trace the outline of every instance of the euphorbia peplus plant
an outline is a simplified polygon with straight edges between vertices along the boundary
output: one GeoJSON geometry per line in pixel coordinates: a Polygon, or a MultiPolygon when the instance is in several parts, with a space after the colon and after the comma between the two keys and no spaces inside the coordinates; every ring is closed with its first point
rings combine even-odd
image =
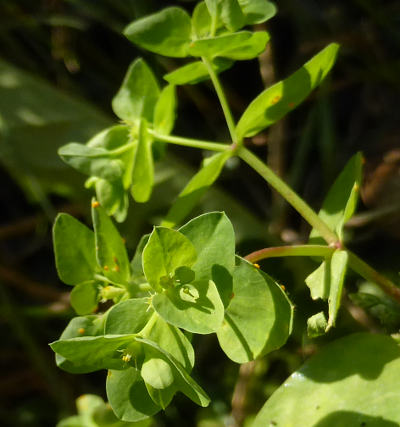
{"type": "MultiPolygon", "coordinates": [[[[253,32],[241,28],[264,22],[275,14],[275,6],[266,0],[207,0],[196,5],[192,17],[182,8],[171,7],[133,22],[123,31],[127,38],[142,48],[161,55],[192,59],[182,67],[164,76],[168,84],[161,89],[149,66],[140,58],[133,62],[112,104],[114,112],[122,122],[98,134],[85,145],[72,142],[59,150],[64,161],[89,176],[86,186],[95,188],[96,196],[92,203],[93,231],[67,214],[59,215],[54,226],[54,244],[57,269],[61,280],[74,287],[71,293],[71,304],[79,316],[72,319],[59,340],[51,344],[59,366],[70,372],[81,373],[107,369],[107,396],[116,416],[124,421],[135,422],[151,416],[168,405],[176,392],[180,391],[202,407],[209,404],[207,393],[189,376],[194,364],[194,352],[187,333],[207,334],[216,333],[220,346],[229,358],[238,363],[248,362],[284,345],[291,331],[294,307],[280,286],[254,263],[267,257],[300,256],[320,257],[321,265],[305,280],[313,299],[328,300],[327,316],[322,311],[308,319],[309,336],[322,335],[334,326],[340,305],[346,271],[349,267],[368,280],[376,283],[387,293],[399,301],[399,289],[345,247],[343,241],[343,225],[355,212],[360,187],[362,158],[358,153],[350,160],[330,190],[318,215],[299,196],[244,146],[244,139],[255,135],[277,121],[303,101],[323,80],[335,62],[339,45],[331,43],[291,76],[267,89],[254,99],[236,124],[217,75],[236,61],[255,58],[265,49],[270,36],[264,31],[253,32]],[[297,210],[312,227],[309,244],[261,249],[243,259],[235,255],[235,239],[233,227],[223,212],[211,212],[193,219],[176,230],[208,188],[216,181],[226,161],[236,155],[255,170],[297,210]],[[175,201],[163,222],[141,240],[131,262],[121,238],[109,215],[121,222],[126,218],[129,192],[136,202],[146,202],[152,196],[154,157],[168,143],[218,152],[206,160],[175,201]],[[222,108],[231,138],[230,143],[209,142],[172,135],[176,108],[175,85],[193,84],[211,78],[222,108]],[[112,301],[111,308],[93,314],[99,302],[112,301]]],[[[262,414],[258,425],[266,425],[269,414],[267,408],[262,414]]]]}

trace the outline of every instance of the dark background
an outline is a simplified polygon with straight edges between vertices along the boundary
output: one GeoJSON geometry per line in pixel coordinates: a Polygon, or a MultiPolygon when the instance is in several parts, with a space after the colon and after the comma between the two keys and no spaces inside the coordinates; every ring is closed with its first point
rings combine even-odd
{"type": "MultiPolygon", "coordinates": [[[[2,348],[0,355],[0,425],[5,426],[54,426],[61,417],[74,412],[74,399],[84,393],[96,393],[105,397],[104,373],[81,376],[66,374],[57,369],[47,343],[56,340],[73,314],[68,302],[68,287],[59,282],[55,271],[51,239],[51,225],[57,211],[67,211],[87,222],[90,193],[83,189],[84,177],[66,167],[57,157],[57,147],[71,141],[84,142],[97,131],[116,121],[110,105],[130,62],[140,54],[150,64],[161,81],[164,73],[177,67],[182,62],[140,51],[120,34],[124,26],[138,17],[177,3],[191,12],[195,3],[191,1],[139,0],[0,0],[0,290],[0,333],[2,348]]],[[[248,103],[266,86],[289,75],[332,40],[342,45],[337,63],[324,85],[293,113],[270,130],[246,142],[317,210],[335,177],[353,153],[363,151],[365,158],[365,176],[359,213],[347,227],[348,245],[375,266],[397,281],[399,272],[400,208],[400,5],[399,1],[357,0],[336,1],[284,0],[278,2],[278,14],[265,25],[272,35],[268,50],[257,60],[238,63],[221,77],[235,116],[239,118],[248,103]]],[[[243,255],[264,246],[305,241],[309,228],[279,197],[269,191],[264,182],[244,165],[233,161],[227,165],[218,183],[193,214],[214,209],[228,211],[238,235],[238,254],[243,255]]],[[[271,393],[324,339],[312,342],[305,337],[305,317],[318,311],[318,304],[312,303],[303,281],[314,265],[311,261],[288,261],[270,261],[262,266],[286,287],[297,308],[295,332],[287,346],[258,362],[247,387],[247,402],[242,409],[247,414],[255,413],[271,393]]],[[[213,399],[210,409],[199,409],[179,395],[172,407],[156,418],[159,426],[179,425],[220,426],[229,419],[231,397],[237,378],[238,366],[226,360],[213,336],[196,338],[197,356],[195,375],[213,399]]],[[[190,149],[172,147],[156,167],[158,184],[149,204],[131,206],[128,220],[120,227],[131,252],[141,236],[163,217],[174,198],[206,154],[190,149]]],[[[210,84],[179,87],[178,118],[174,134],[225,141],[228,135],[218,103],[210,84]]],[[[383,325],[377,318],[350,315],[359,309],[346,299],[338,329],[327,339],[360,329],[392,331],[398,329],[397,321],[383,325]]],[[[348,289],[356,289],[359,279],[349,276],[348,289]]]]}

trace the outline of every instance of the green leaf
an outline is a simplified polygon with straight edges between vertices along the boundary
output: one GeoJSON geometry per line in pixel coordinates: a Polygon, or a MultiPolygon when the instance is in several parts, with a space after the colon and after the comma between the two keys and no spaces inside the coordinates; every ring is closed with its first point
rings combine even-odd
{"type": "Polygon", "coordinates": [[[139,127],[138,144],[135,156],[132,177],[132,182],[131,193],[135,201],[142,203],[146,202],[150,198],[154,182],[154,167],[151,147],[153,142],[152,137],[148,134],[146,121],[142,120],[139,127]]]}
{"type": "Polygon", "coordinates": [[[61,280],[65,283],[71,285],[75,285],[93,279],[95,273],[98,268],[95,253],[95,242],[94,233],[84,225],[70,215],[62,213],[57,216],[53,229],[53,242],[57,272],[61,280]]]}
{"type": "Polygon", "coordinates": [[[277,11],[276,6],[272,3],[266,0],[238,0],[239,3],[245,16],[245,25],[251,25],[258,24],[266,21],[273,17],[277,11]]]}
{"type": "Polygon", "coordinates": [[[115,219],[119,222],[123,222],[127,215],[129,203],[128,197],[123,186],[121,181],[112,181],[112,182],[102,179],[97,179],[95,182],[96,195],[101,206],[105,209],[107,215],[114,215],[115,219]]]}
{"type": "Polygon", "coordinates": [[[211,16],[206,5],[204,1],[202,1],[195,6],[192,16],[192,29],[194,38],[201,38],[209,36],[210,34],[212,22],[211,16]]]}
{"type": "Polygon", "coordinates": [[[153,120],[154,109],[159,95],[159,88],[154,75],[143,59],[139,58],[132,63],[129,68],[120,89],[113,99],[112,104],[113,111],[119,118],[128,122],[135,122],[142,118],[152,122],[153,120]]]}
{"type": "Polygon", "coordinates": [[[130,130],[128,126],[122,125],[117,125],[106,129],[96,135],[88,141],[87,146],[93,148],[101,148],[107,150],[113,158],[118,158],[124,165],[124,170],[122,178],[122,182],[124,189],[129,189],[131,182],[132,167],[135,151],[136,151],[137,143],[130,135],[130,130]]]}
{"type": "Polygon", "coordinates": [[[233,276],[233,292],[231,301],[225,313],[225,318],[223,324],[217,331],[217,336],[221,347],[230,359],[238,363],[246,363],[261,355],[274,350],[284,345],[290,333],[293,313],[293,307],[280,286],[269,277],[247,261],[237,257],[237,264],[233,276]]]}
{"type": "Polygon", "coordinates": [[[253,136],[277,121],[302,102],[308,96],[311,91],[321,83],[333,65],[335,61],[339,47],[336,43],[332,43],[316,55],[290,77],[272,86],[264,91],[252,101],[238,122],[237,129],[238,138],[249,137],[253,136]]]}
{"type": "MultiPolygon", "coordinates": [[[[152,420],[148,419],[141,421],[137,423],[129,423],[119,420],[116,416],[112,410],[111,406],[107,403],[102,402],[102,404],[100,404],[91,411],[90,416],[91,422],[95,423],[97,427],[150,427],[152,424],[152,420]]],[[[84,395],[77,399],[77,403],[78,402],[90,395],[84,395]]],[[[91,425],[87,427],[93,427],[91,425]]]]}
{"type": "Polygon", "coordinates": [[[134,367],[130,367],[124,370],[111,370],[108,372],[106,384],[107,397],[112,408],[117,417],[124,421],[136,422],[148,418],[161,410],[161,406],[155,404],[148,393],[145,385],[138,371],[134,367]]]}
{"type": "Polygon", "coordinates": [[[309,337],[314,338],[325,334],[328,324],[325,314],[322,311],[310,317],[307,321],[307,333],[309,337]]]}
{"type": "Polygon", "coordinates": [[[227,160],[232,156],[232,152],[226,151],[227,152],[218,153],[207,159],[207,163],[203,164],[202,168],[192,178],[179,195],[177,200],[173,204],[162,223],[163,226],[168,227],[172,227],[179,223],[188,215],[208,189],[216,180],[220,174],[227,160]]]}
{"type": "Polygon", "coordinates": [[[70,299],[71,305],[78,315],[83,315],[92,313],[96,308],[98,304],[98,283],[94,281],[84,282],[79,284],[74,287],[70,295],[70,299]]]}
{"type": "MultiPolygon", "coordinates": [[[[207,80],[210,78],[206,65],[201,61],[196,61],[183,66],[170,73],[166,74],[163,78],[170,83],[176,85],[192,84],[196,84],[202,81],[207,80]]],[[[218,57],[213,60],[212,64],[213,68],[216,73],[220,73],[228,69],[233,65],[233,61],[223,58],[218,58],[218,57]]]]}
{"type": "Polygon", "coordinates": [[[247,60],[252,59],[260,55],[265,49],[270,37],[268,33],[264,31],[253,32],[250,38],[245,41],[238,46],[223,53],[223,57],[235,60],[247,60]]]}
{"type": "Polygon", "coordinates": [[[135,334],[140,332],[145,326],[153,313],[153,312],[149,310],[149,302],[148,298],[136,298],[122,301],[111,308],[108,313],[104,328],[104,333],[108,335],[112,335],[135,334]]]}
{"type": "Polygon", "coordinates": [[[183,366],[187,372],[191,371],[194,365],[194,351],[192,345],[183,333],[179,329],[172,325],[167,323],[156,313],[152,315],[157,319],[154,321],[150,321],[146,326],[141,333],[141,336],[153,342],[155,342],[178,361],[183,366]]]}
{"type": "Polygon", "coordinates": [[[171,132],[174,126],[176,115],[176,93],[174,85],[167,85],[162,91],[160,95],[155,108],[154,119],[154,127],[155,131],[161,134],[169,135],[171,132]]]}
{"type": "Polygon", "coordinates": [[[156,290],[160,290],[160,279],[164,277],[172,279],[177,268],[181,266],[186,266],[190,267],[196,262],[196,252],[195,248],[188,238],[178,231],[162,227],[155,227],[143,251],[143,269],[146,277],[151,286],[156,290]]]}
{"type": "Polygon", "coordinates": [[[224,24],[229,30],[233,32],[238,30],[244,26],[245,22],[245,17],[239,4],[237,0],[223,0],[219,3],[221,3],[221,16],[220,14],[221,19],[224,24]]]}
{"type": "Polygon", "coordinates": [[[207,395],[204,391],[189,375],[180,363],[173,358],[172,358],[170,354],[160,347],[155,343],[146,339],[137,337],[136,340],[141,343],[153,348],[164,360],[168,361],[170,365],[174,371],[174,376],[177,388],[193,401],[199,405],[204,407],[208,405],[210,401],[209,397],[207,395]]]}
{"type": "Polygon", "coordinates": [[[144,349],[145,357],[141,369],[141,375],[146,384],[149,384],[152,388],[159,389],[163,389],[167,388],[173,384],[174,380],[174,376],[172,368],[168,362],[161,357],[159,357],[159,353],[155,351],[152,347],[146,346],[144,349]]]}
{"type": "Polygon", "coordinates": [[[197,255],[197,261],[192,267],[196,274],[196,280],[211,279],[215,282],[221,295],[224,294],[223,286],[226,281],[220,286],[219,279],[221,275],[221,269],[225,269],[227,273],[232,273],[235,265],[235,236],[233,227],[227,216],[222,212],[214,212],[201,215],[193,219],[178,230],[191,241],[195,248],[197,255]]]}
{"type": "Polygon", "coordinates": [[[110,180],[115,180],[122,177],[124,170],[124,165],[119,159],[112,159],[110,152],[102,148],[94,147],[72,142],[62,147],[58,151],[58,153],[65,163],[85,174],[91,176],[95,176],[110,180]]]}
{"type": "MultiPolygon", "coordinates": [[[[324,201],[321,209],[318,215],[329,227],[333,231],[337,234],[341,241],[343,238],[343,229],[344,225],[352,216],[356,210],[362,178],[362,157],[361,153],[357,153],[348,162],[330,189],[324,201]]],[[[313,229],[310,235],[310,243],[317,244],[323,240],[317,230],[313,229]]]]}
{"type": "Polygon", "coordinates": [[[327,345],[295,372],[273,393],[256,418],[253,427],[263,427],[272,425],[283,426],[321,427],[342,426],[357,426],[394,427],[400,424],[400,413],[398,409],[398,385],[400,381],[400,348],[395,340],[387,336],[362,333],[346,336],[327,345]]]}
{"type": "Polygon", "coordinates": [[[143,18],[135,21],[125,28],[124,35],[132,42],[152,52],[167,56],[176,57],[184,57],[188,55],[188,47],[191,40],[191,33],[192,29],[190,16],[183,9],[176,7],[170,7],[161,11],[143,18]]]}
{"type": "Polygon", "coordinates": [[[340,307],[343,288],[344,280],[346,274],[348,259],[348,255],[346,251],[338,250],[333,253],[330,264],[330,273],[331,277],[330,282],[330,289],[328,302],[329,304],[329,315],[327,329],[328,330],[335,325],[336,318],[340,307]]]}
{"type": "Polygon", "coordinates": [[[312,298],[316,299],[320,298],[325,300],[328,299],[329,307],[329,317],[326,329],[327,331],[336,324],[335,322],[340,305],[344,280],[346,272],[348,259],[347,251],[337,250],[332,255],[332,257],[328,258],[312,273],[306,278],[306,285],[310,288],[312,298]]]}
{"type": "Polygon", "coordinates": [[[98,263],[102,269],[104,275],[117,283],[122,284],[127,283],[130,277],[130,267],[125,245],[122,238],[111,220],[107,215],[105,211],[101,206],[97,206],[95,202],[92,205],[92,217],[95,233],[96,255],[98,263]]]}
{"type": "Polygon", "coordinates": [[[152,304],[156,312],[167,322],[178,327],[194,333],[205,334],[214,332],[219,328],[222,323],[224,314],[224,306],[221,300],[216,286],[212,280],[195,281],[189,285],[180,285],[169,289],[162,293],[155,294],[152,299],[152,304]]]}
{"type": "Polygon", "coordinates": [[[178,391],[176,386],[177,385],[173,384],[166,388],[160,389],[153,388],[150,384],[146,383],[145,384],[146,388],[151,398],[155,404],[161,406],[163,410],[164,409],[169,405],[176,392],[178,391]]]}
{"type": "Polygon", "coordinates": [[[212,58],[216,56],[224,56],[225,52],[236,48],[242,46],[240,45],[251,37],[252,33],[248,31],[243,31],[231,34],[226,34],[219,36],[200,39],[194,41],[190,44],[189,51],[190,55],[195,56],[203,57],[212,58]]]}
{"type": "MultiPolygon", "coordinates": [[[[104,317],[97,315],[89,315],[82,317],[76,317],[71,320],[61,335],[59,340],[65,340],[67,339],[85,336],[97,336],[103,334],[103,327],[104,317]]],[[[56,362],[57,366],[66,371],[72,373],[85,373],[93,371],[90,366],[86,366],[82,364],[78,366],[67,360],[59,354],[56,354],[56,362]]]]}
{"type": "Polygon", "coordinates": [[[130,335],[86,336],[75,338],[58,340],[50,344],[53,351],[62,356],[69,361],[78,366],[90,367],[91,371],[106,369],[124,369],[125,363],[122,359],[122,353],[117,350],[127,348],[134,340],[135,335],[130,335]]]}

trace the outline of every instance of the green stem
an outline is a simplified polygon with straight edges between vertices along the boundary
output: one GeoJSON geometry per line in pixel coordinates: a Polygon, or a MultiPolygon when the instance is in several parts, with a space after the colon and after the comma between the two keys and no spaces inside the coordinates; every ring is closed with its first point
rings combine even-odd
{"type": "Polygon", "coordinates": [[[156,139],[160,141],[177,145],[184,146],[206,150],[222,152],[226,150],[231,148],[231,144],[218,143],[207,141],[199,140],[171,135],[163,135],[156,132],[154,130],[148,129],[148,133],[156,139]]]}
{"type": "Polygon", "coordinates": [[[271,258],[291,256],[316,256],[325,257],[330,255],[334,252],[335,248],[327,246],[321,245],[296,245],[292,246],[285,246],[266,248],[256,251],[246,256],[245,259],[251,262],[256,262],[264,259],[271,258]]]}
{"type": "Polygon", "coordinates": [[[349,258],[349,264],[352,269],[367,280],[376,283],[386,293],[400,303],[400,288],[395,285],[392,281],[378,272],[355,254],[347,250],[349,258]]]}
{"type": "MultiPolygon", "coordinates": [[[[136,142],[133,142],[126,144],[116,149],[112,150],[110,150],[110,154],[114,155],[116,156],[121,154],[127,151],[136,145],[136,142]]],[[[100,155],[99,157],[101,157],[100,155]]]]}
{"type": "Polygon", "coordinates": [[[115,286],[121,288],[125,288],[125,286],[116,282],[115,282],[108,278],[100,274],[96,274],[95,273],[94,278],[98,280],[115,286]]]}
{"type": "Polygon", "coordinates": [[[236,126],[228,103],[224,92],[221,84],[218,77],[213,68],[210,60],[202,56],[202,60],[205,65],[206,66],[221,105],[225,118],[230,134],[233,143],[238,143],[237,139],[236,130],[236,126]]]}
{"type": "Polygon", "coordinates": [[[336,235],[325,223],[310,206],[265,164],[256,156],[244,147],[238,147],[237,151],[237,155],[264,178],[273,188],[285,198],[287,202],[291,204],[310,225],[318,231],[328,244],[334,244],[338,242],[338,238],[336,235]]]}

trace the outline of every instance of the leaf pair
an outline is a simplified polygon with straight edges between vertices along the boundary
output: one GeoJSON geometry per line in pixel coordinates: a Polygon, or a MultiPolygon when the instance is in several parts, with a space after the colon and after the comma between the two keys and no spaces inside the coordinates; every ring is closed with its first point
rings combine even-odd
{"type": "MultiPolygon", "coordinates": [[[[252,59],[259,55],[264,49],[269,39],[269,34],[263,31],[253,33],[249,31],[234,32],[242,27],[257,22],[263,22],[274,15],[275,9],[271,4],[265,0],[258,1],[258,5],[251,6],[245,2],[238,3],[237,0],[217,0],[198,3],[191,18],[186,11],[177,7],[170,7],[131,23],[124,31],[125,36],[134,43],[152,52],[171,57],[205,57],[210,60],[215,71],[220,72],[230,67],[234,60],[252,59]]],[[[201,60],[186,65],[163,77],[172,84],[193,84],[209,78],[207,67],[201,60]]]]}
{"type": "MultiPolygon", "coordinates": [[[[335,322],[340,305],[343,286],[345,276],[348,262],[348,255],[346,251],[338,249],[332,255],[325,259],[319,267],[307,277],[306,284],[310,288],[312,299],[319,299],[328,300],[329,308],[329,317],[327,321],[322,311],[308,319],[308,327],[309,335],[316,336],[323,334],[336,324],[335,322]]],[[[319,213],[320,218],[337,234],[339,242],[343,242],[343,231],[344,225],[352,216],[356,210],[361,182],[362,174],[362,155],[359,153],[352,157],[332,186],[325,199],[322,207],[319,213]]],[[[316,244],[320,244],[323,240],[317,230],[313,229],[310,234],[310,243],[316,244]]]]}
{"type": "Polygon", "coordinates": [[[111,103],[115,114],[126,124],[111,127],[99,133],[86,144],[71,143],[64,146],[59,150],[59,154],[66,163],[90,177],[87,183],[88,188],[94,185],[98,199],[109,215],[114,215],[117,220],[121,222],[126,218],[129,204],[127,194],[129,188],[135,201],[140,202],[146,202],[150,197],[154,181],[154,170],[152,149],[153,139],[148,131],[149,126],[153,126],[154,130],[161,134],[169,134],[174,126],[176,102],[174,85],[168,85],[161,91],[151,70],[141,58],[131,63],[121,87],[111,103]]]}
{"type": "Polygon", "coordinates": [[[64,283],[74,286],[71,296],[71,303],[78,314],[87,314],[93,311],[101,297],[102,286],[106,281],[115,285],[122,291],[129,281],[130,275],[129,262],[125,246],[121,237],[111,220],[102,207],[98,206],[98,202],[93,202],[92,215],[94,232],[68,214],[58,214],[53,229],[53,241],[57,271],[60,278],[64,283]],[[100,278],[104,275],[104,280],[100,278]]]}
{"type": "Polygon", "coordinates": [[[143,251],[143,271],[148,281],[156,292],[152,299],[152,306],[160,316],[169,323],[189,331],[202,334],[215,332],[222,323],[224,315],[224,305],[231,291],[231,274],[234,264],[234,251],[235,245],[233,228],[227,217],[222,213],[209,213],[196,218],[184,226],[178,231],[163,227],[155,227],[143,251]]]}
{"type": "Polygon", "coordinates": [[[107,392],[110,403],[114,411],[119,418],[126,421],[138,421],[152,415],[168,405],[176,392],[181,391],[198,404],[206,406],[209,400],[206,394],[189,376],[194,363],[194,355],[192,346],[185,336],[175,327],[166,323],[155,313],[148,310],[148,303],[143,299],[130,299],[116,305],[102,318],[106,320],[100,325],[98,316],[88,316],[84,318],[76,318],[71,321],[59,340],[50,345],[56,353],[59,366],[71,372],[90,372],[101,369],[112,369],[107,378],[107,392]],[[93,336],[85,335],[93,332],[93,336]]]}

